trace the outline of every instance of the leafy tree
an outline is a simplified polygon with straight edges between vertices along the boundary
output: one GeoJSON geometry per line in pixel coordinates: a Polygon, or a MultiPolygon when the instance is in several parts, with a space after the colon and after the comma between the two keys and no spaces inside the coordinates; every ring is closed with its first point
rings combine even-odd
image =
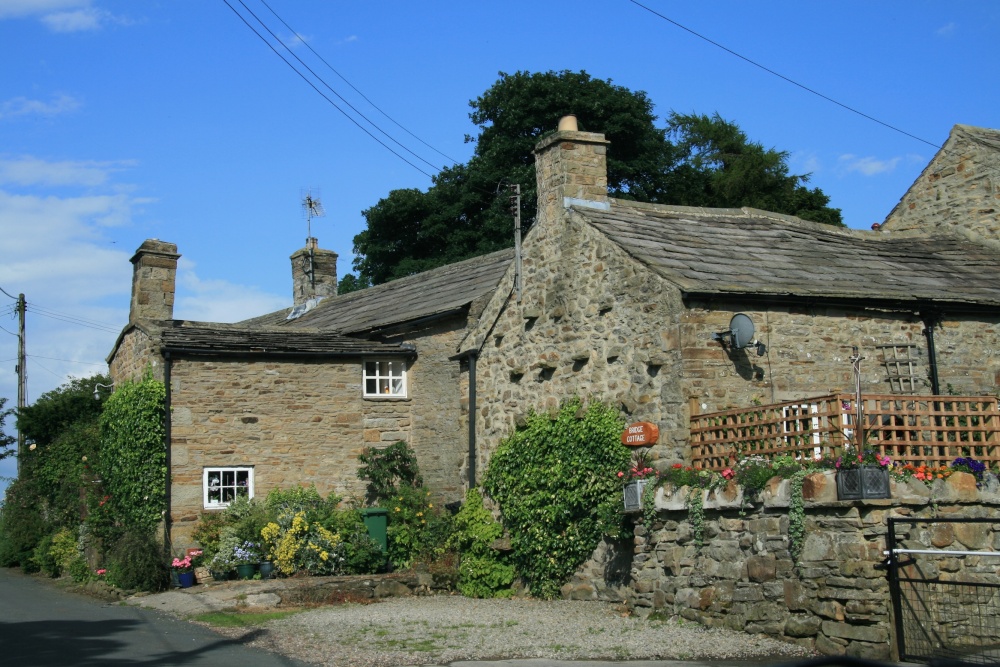
{"type": "Polygon", "coordinates": [[[17,441],[16,437],[8,435],[5,431],[6,419],[14,414],[13,409],[3,409],[8,399],[4,397],[0,397],[0,460],[6,458],[15,454],[16,450],[10,449],[17,441]]]}
{"type": "Polygon", "coordinates": [[[67,427],[78,421],[89,421],[97,418],[101,412],[103,401],[94,397],[97,383],[111,385],[109,376],[100,374],[85,378],[76,378],[56,389],[42,395],[33,404],[18,411],[17,422],[26,440],[33,441],[39,448],[52,443],[67,427]]]}
{"type": "Polygon", "coordinates": [[[710,117],[706,115],[671,113],[668,125],[669,135],[675,139],[673,149],[676,162],[664,176],[669,203],[694,206],[719,207],[737,207],[746,206],[787,214],[822,223],[843,226],[839,209],[828,208],[829,197],[817,188],[809,189],[804,185],[809,179],[808,175],[790,175],[787,163],[788,152],[764,148],[761,144],[750,141],[744,132],[734,123],[726,121],[717,114],[710,117]]]}
{"type": "Polygon", "coordinates": [[[655,203],[729,207],[747,205],[840,225],[840,210],[827,208],[828,198],[819,190],[804,187],[807,177],[788,174],[787,154],[750,142],[736,125],[715,117],[671,114],[667,128],[656,128],[653,104],[644,93],[593,78],[585,72],[501,73],[498,82],[471,103],[470,120],[479,127],[478,136],[465,138],[476,145],[470,162],[441,170],[426,193],[415,189],[395,190],[364,212],[367,227],[353,239],[358,280],[375,284],[514,245],[506,184],[520,184],[522,197],[522,229],[527,229],[535,219],[536,184],[533,149],[540,137],[555,130],[560,117],[575,114],[582,131],[602,132],[611,143],[608,155],[608,186],[611,196],[655,203]]]}
{"type": "Polygon", "coordinates": [[[344,294],[357,291],[371,286],[369,281],[365,279],[349,273],[342,278],[338,284],[338,294],[344,294]]]}

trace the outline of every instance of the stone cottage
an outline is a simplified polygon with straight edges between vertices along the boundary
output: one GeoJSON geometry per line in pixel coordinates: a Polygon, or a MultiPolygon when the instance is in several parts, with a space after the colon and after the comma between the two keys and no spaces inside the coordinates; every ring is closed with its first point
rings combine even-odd
{"type": "Polygon", "coordinates": [[[313,239],[292,256],[294,307],[233,325],[176,321],[172,314],[176,246],[149,240],[136,251],[131,318],[108,359],[115,382],[153,368],[170,386],[171,513],[175,542],[185,543],[199,512],[223,506],[236,493],[262,494],[275,487],[314,483],[322,493],[360,494],[356,457],[362,447],[406,440],[415,450],[426,481],[444,500],[456,500],[482,473],[494,448],[531,411],[549,411],[574,395],[619,407],[629,420],[657,423],[661,436],[655,452],[664,461],[688,461],[689,420],[693,413],[804,399],[850,388],[854,350],[869,360],[860,378],[865,392],[994,394],[1000,384],[1000,250],[984,220],[996,226],[996,132],[960,127],[879,232],[841,229],[755,209],[708,209],[644,204],[607,197],[606,154],[615,148],[601,135],[567,128],[537,143],[538,219],[523,241],[521,262],[506,250],[349,294],[336,296],[336,254],[319,249],[313,239]],[[740,314],[755,326],[754,341],[735,341],[729,325],[740,314]],[[939,222],[967,210],[975,225],[939,222]],[[956,174],[980,174],[978,180],[948,178],[951,163],[956,174]],[[928,203],[944,197],[952,203],[944,210],[928,203]]]}
{"type": "Polygon", "coordinates": [[[292,257],[294,307],[234,325],[173,320],[174,280],[178,256],[176,245],[147,239],[132,258],[134,269],[131,316],[108,358],[113,382],[137,378],[149,368],[167,385],[167,434],[171,483],[168,495],[170,536],[175,547],[189,546],[191,532],[201,512],[224,508],[237,495],[264,496],[270,489],[315,484],[320,493],[361,497],[365,486],[356,476],[361,449],[406,440],[416,452],[426,483],[448,501],[462,496],[466,478],[467,376],[454,352],[469,323],[477,317],[483,295],[491,294],[512,256],[508,250],[476,258],[352,294],[336,296],[336,254],[320,249],[313,238],[292,257]]]}
{"type": "Polygon", "coordinates": [[[997,393],[1000,376],[1000,250],[985,221],[998,222],[996,174],[998,132],[960,127],[901,205],[907,212],[923,208],[926,222],[898,232],[892,216],[881,232],[842,229],[755,209],[710,209],[644,204],[607,197],[605,153],[613,149],[601,134],[565,130],[546,137],[536,146],[539,220],[523,241],[523,286],[519,299],[511,289],[515,277],[512,265],[460,348],[479,359],[477,436],[485,455],[530,410],[547,411],[572,395],[600,400],[620,408],[629,420],[652,422],[660,427],[659,457],[672,461],[688,461],[689,417],[694,413],[798,400],[852,389],[854,349],[870,361],[862,369],[861,390],[870,393],[936,394],[948,391],[964,394],[997,393]],[[756,330],[756,345],[734,346],[729,324],[738,313],[749,317],[756,330]],[[907,202],[942,198],[942,190],[952,205],[941,209],[907,202]],[[979,173],[979,179],[946,179],[949,161],[955,173],[979,173]],[[976,152],[953,146],[959,140],[973,144],[976,152]],[[954,218],[975,218],[976,224],[964,225],[954,218]],[[931,179],[935,194],[926,194],[931,179]]]}

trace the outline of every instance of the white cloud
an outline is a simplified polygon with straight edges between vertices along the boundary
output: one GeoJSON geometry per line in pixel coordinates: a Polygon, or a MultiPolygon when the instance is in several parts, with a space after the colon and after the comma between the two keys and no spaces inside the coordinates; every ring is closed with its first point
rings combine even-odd
{"type": "Polygon", "coordinates": [[[935,31],[936,35],[943,37],[948,37],[952,36],[955,32],[957,28],[956,24],[954,22],[950,22],[935,31]]]}
{"type": "Polygon", "coordinates": [[[93,0],[0,0],[0,19],[21,19],[36,18],[52,32],[67,33],[98,30],[108,23],[115,23],[127,26],[131,21],[113,15],[109,12],[95,6],[93,0]]]}
{"type": "Polygon", "coordinates": [[[65,33],[99,29],[103,19],[107,18],[106,14],[93,8],[88,7],[72,11],[51,13],[41,17],[41,21],[54,32],[65,33]]]}
{"type": "Polygon", "coordinates": [[[32,156],[22,156],[14,158],[0,157],[0,185],[7,184],[22,186],[76,186],[95,187],[107,184],[111,175],[115,172],[120,171],[136,166],[136,161],[59,161],[55,162],[43,160],[32,156]]]}
{"type": "Polygon", "coordinates": [[[178,261],[178,274],[177,281],[180,293],[175,304],[175,318],[207,322],[235,322],[273,312],[290,306],[291,296],[280,296],[263,292],[256,288],[237,284],[222,280],[203,280],[197,275],[194,262],[183,257],[178,261]]]}
{"type": "Polygon", "coordinates": [[[839,157],[841,169],[847,172],[858,172],[865,176],[872,176],[883,173],[891,173],[903,158],[898,157],[882,160],[871,156],[861,157],[851,154],[846,154],[839,157]]]}
{"type": "Polygon", "coordinates": [[[822,170],[822,164],[819,158],[815,153],[809,152],[794,152],[789,159],[789,164],[791,171],[797,174],[814,174],[822,170]]]}
{"type": "Polygon", "coordinates": [[[91,0],[0,0],[0,19],[9,18],[18,18],[37,15],[45,15],[59,11],[64,11],[82,7],[87,7],[91,4],[91,0]]]}
{"type": "Polygon", "coordinates": [[[49,102],[34,100],[23,97],[15,97],[0,103],[0,119],[24,116],[41,116],[50,117],[74,111],[80,107],[81,103],[72,96],[62,94],[55,96],[49,102]]]}

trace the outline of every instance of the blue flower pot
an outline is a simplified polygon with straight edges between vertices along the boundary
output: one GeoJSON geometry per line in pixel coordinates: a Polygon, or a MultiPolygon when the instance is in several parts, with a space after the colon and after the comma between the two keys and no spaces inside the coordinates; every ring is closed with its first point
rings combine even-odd
{"type": "Polygon", "coordinates": [[[183,588],[188,588],[193,586],[195,582],[195,576],[194,572],[181,572],[177,574],[178,587],[183,588]]]}

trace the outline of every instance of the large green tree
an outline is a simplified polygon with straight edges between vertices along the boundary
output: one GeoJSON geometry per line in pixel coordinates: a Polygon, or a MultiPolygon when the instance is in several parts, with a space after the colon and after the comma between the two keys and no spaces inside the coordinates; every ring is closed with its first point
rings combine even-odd
{"type": "Polygon", "coordinates": [[[604,133],[611,144],[608,155],[608,189],[613,197],[656,203],[725,207],[751,206],[840,225],[840,210],[828,208],[829,198],[817,189],[806,189],[807,176],[789,174],[786,154],[750,141],[738,126],[717,116],[671,115],[665,128],[658,128],[652,102],[643,91],[633,91],[582,72],[551,72],[501,74],[498,82],[471,103],[470,117],[480,133],[465,140],[475,143],[474,154],[468,163],[442,169],[428,190],[395,190],[363,213],[368,225],[353,241],[358,284],[376,284],[513,245],[512,221],[507,185],[519,184],[522,196],[522,230],[529,228],[535,217],[535,171],[533,149],[538,140],[555,129],[561,116],[575,114],[581,130],[604,133]]]}

